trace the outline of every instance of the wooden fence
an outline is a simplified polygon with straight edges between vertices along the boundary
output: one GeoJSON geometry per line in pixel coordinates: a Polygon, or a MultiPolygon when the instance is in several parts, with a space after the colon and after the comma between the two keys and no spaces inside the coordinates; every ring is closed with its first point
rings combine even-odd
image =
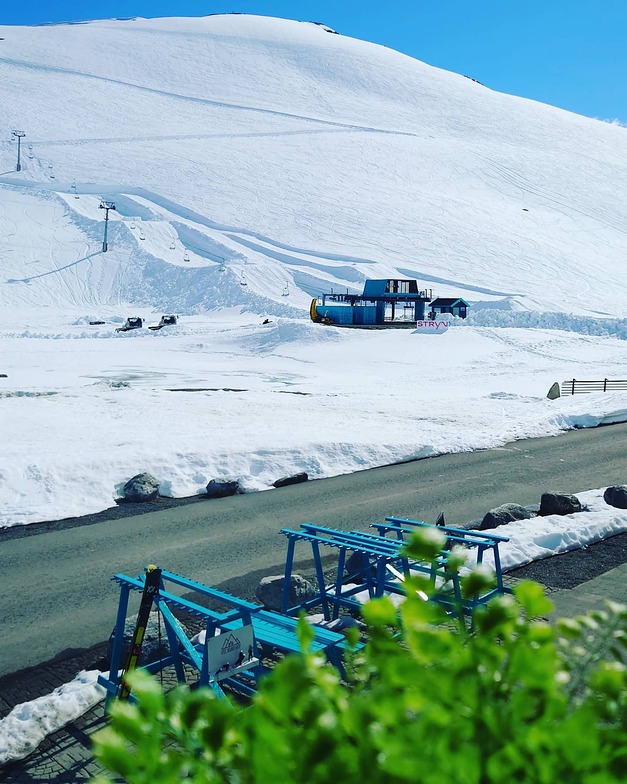
{"type": "Polygon", "coordinates": [[[601,380],[579,380],[575,379],[563,381],[561,385],[561,395],[571,395],[583,393],[617,391],[627,391],[627,380],[613,380],[605,378],[601,380]]]}

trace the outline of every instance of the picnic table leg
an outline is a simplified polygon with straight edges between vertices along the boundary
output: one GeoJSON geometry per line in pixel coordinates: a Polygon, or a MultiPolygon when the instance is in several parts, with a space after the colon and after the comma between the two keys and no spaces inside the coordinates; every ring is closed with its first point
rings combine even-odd
{"type": "Polygon", "coordinates": [[[282,614],[288,614],[289,605],[289,589],[291,578],[292,569],[295,546],[295,540],[290,537],[288,540],[288,545],[286,557],[285,567],[283,588],[281,606],[281,610],[282,614]]]}
{"type": "MultiPolygon", "coordinates": [[[[340,548],[338,559],[338,563],[335,590],[335,597],[340,598],[343,584],[346,554],[345,548],[340,548]]],[[[339,602],[335,602],[334,605],[332,615],[332,620],[338,619],[339,611],[340,607],[339,602]]]]}
{"type": "Polygon", "coordinates": [[[312,548],[314,555],[314,561],[319,588],[322,609],[326,621],[331,620],[329,610],[329,606],[321,560],[319,545],[318,541],[312,541],[312,548]]]}

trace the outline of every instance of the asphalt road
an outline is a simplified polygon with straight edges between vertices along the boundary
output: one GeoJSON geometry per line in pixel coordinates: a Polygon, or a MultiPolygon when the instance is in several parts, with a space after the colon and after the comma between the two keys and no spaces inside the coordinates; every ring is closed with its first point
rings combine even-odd
{"type": "Polygon", "coordinates": [[[0,650],[0,676],[37,664],[70,650],[89,647],[106,639],[114,624],[119,591],[109,578],[116,572],[137,575],[150,562],[213,586],[225,584],[245,595],[263,574],[282,573],[287,540],[277,531],[309,521],[345,529],[361,528],[390,514],[431,521],[443,510],[449,524],[463,524],[479,519],[491,508],[505,502],[537,504],[543,491],[576,492],[612,484],[627,484],[627,423],[605,427],[568,432],[558,437],[519,441],[494,450],[448,455],[292,486],[278,490],[196,503],[160,511],[59,530],[40,526],[36,535],[14,538],[0,534],[1,637],[0,650]]]}

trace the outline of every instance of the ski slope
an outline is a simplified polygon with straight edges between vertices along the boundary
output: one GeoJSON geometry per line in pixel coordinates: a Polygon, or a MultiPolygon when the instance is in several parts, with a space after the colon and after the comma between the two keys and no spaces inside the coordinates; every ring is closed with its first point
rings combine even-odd
{"type": "MultiPolygon", "coordinates": [[[[114,20],[26,28],[1,27],[0,96],[9,128],[25,129],[23,171],[13,175],[17,143],[5,141],[0,145],[2,180],[35,197],[63,204],[64,218],[52,219],[51,234],[66,220],[80,227],[91,252],[97,253],[102,214],[54,194],[89,193],[118,200],[126,195],[112,231],[113,256],[120,267],[136,262],[159,266],[159,274],[183,258],[185,245],[196,266],[191,280],[212,286],[218,256],[232,262],[236,274],[219,285],[228,304],[241,263],[258,270],[257,294],[279,305],[286,280],[310,296],[333,284],[359,290],[364,279],[401,273],[434,285],[441,296],[456,294],[476,301],[500,302],[505,307],[625,316],[627,228],[621,195],[627,192],[627,132],[621,128],[491,90],[464,77],[434,68],[387,48],[333,34],[317,24],[225,14],[199,19],[114,20]],[[129,219],[155,225],[148,246],[129,233],[129,219]],[[606,301],[609,286],[615,294],[611,306],[606,301]],[[179,253],[168,251],[173,236],[179,253]]],[[[77,261],[86,254],[79,248],[49,248],[46,241],[43,262],[77,261]]],[[[135,280],[117,289],[130,302],[140,295],[135,280]]],[[[2,295],[8,305],[23,296],[13,290],[2,295]]],[[[161,293],[149,292],[155,304],[161,293]]]]}
{"type": "Polygon", "coordinates": [[[240,15],[194,19],[136,19],[28,27],[0,27],[0,99],[7,129],[0,144],[0,374],[0,526],[96,511],[112,504],[120,485],[137,471],[149,470],[162,481],[162,492],[180,495],[199,493],[210,478],[234,475],[249,491],[267,488],[279,476],[305,469],[316,478],[418,456],[494,446],[509,441],[627,417],[627,395],[615,394],[546,401],[551,383],[570,377],[627,378],[627,129],[499,93],[462,76],[437,69],[389,49],[339,35],[317,24],[240,15]],[[323,291],[361,291],[365,279],[413,277],[440,296],[461,296],[471,303],[471,318],[442,335],[349,332],[313,325],[306,319],[309,301],[323,291]],[[131,314],[156,324],[164,312],[181,316],[173,331],[115,334],[115,329],[131,314]],[[111,200],[108,252],[103,253],[103,199],[111,200]],[[15,171],[17,143],[9,131],[23,129],[20,172],[15,171]],[[218,391],[170,392],[181,387],[218,391]]]}

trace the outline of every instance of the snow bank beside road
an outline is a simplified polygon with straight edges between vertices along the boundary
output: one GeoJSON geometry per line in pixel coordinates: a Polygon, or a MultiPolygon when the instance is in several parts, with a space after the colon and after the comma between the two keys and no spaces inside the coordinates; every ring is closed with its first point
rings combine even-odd
{"type": "Polygon", "coordinates": [[[49,694],[29,702],[17,705],[4,719],[0,720],[0,766],[27,756],[35,750],[45,737],[78,718],[105,697],[105,689],[97,684],[98,670],[80,672],[71,682],[62,685],[49,694]]]}
{"type": "Polygon", "coordinates": [[[617,534],[627,531],[627,511],[609,506],[603,499],[604,488],[576,493],[585,511],[563,516],[554,515],[513,522],[499,527],[493,533],[508,537],[510,541],[500,545],[500,553],[503,570],[510,570],[524,565],[530,562],[586,546],[617,534]]]}

